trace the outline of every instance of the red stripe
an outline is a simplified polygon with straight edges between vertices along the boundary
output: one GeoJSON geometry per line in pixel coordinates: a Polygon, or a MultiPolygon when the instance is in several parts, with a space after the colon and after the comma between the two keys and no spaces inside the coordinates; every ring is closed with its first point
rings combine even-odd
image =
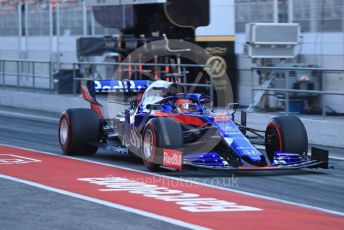
{"type": "Polygon", "coordinates": [[[282,139],[282,137],[281,133],[280,128],[277,124],[273,123],[270,123],[268,126],[268,128],[274,128],[276,131],[278,136],[279,142],[279,151],[282,152],[283,150],[284,145],[282,139]]]}
{"type": "Polygon", "coordinates": [[[103,118],[103,114],[102,109],[100,105],[95,103],[91,103],[91,109],[97,114],[99,119],[102,120],[103,118]]]}
{"type": "Polygon", "coordinates": [[[41,184],[55,188],[76,193],[133,208],[164,216],[197,225],[217,229],[274,229],[308,229],[317,230],[324,229],[331,230],[338,229],[343,229],[344,223],[344,217],[327,214],[322,212],[262,199],[237,193],[179,181],[172,178],[161,177],[157,175],[136,172],[124,169],[85,162],[73,159],[67,158],[14,148],[0,146],[0,174],[6,175],[41,184]],[[242,206],[248,206],[262,209],[259,211],[203,212],[191,212],[181,209],[181,205],[174,202],[163,201],[158,199],[124,191],[99,191],[106,186],[79,180],[81,178],[103,178],[108,176],[124,178],[136,181],[159,186],[188,193],[198,194],[202,198],[214,198],[221,201],[234,202],[242,206]],[[40,162],[29,162],[25,164],[2,164],[4,159],[10,159],[14,155],[39,160],[40,162]],[[3,154],[11,154],[11,156],[3,154]]]}
{"type": "Polygon", "coordinates": [[[70,122],[70,118],[67,113],[68,112],[63,112],[60,118],[59,123],[59,128],[58,132],[60,133],[61,124],[64,118],[66,120],[68,128],[68,133],[66,141],[67,142],[63,145],[60,140],[59,138],[59,141],[60,145],[64,150],[65,152],[66,150],[67,149],[70,142],[71,135],[70,134],[70,128],[71,130],[70,122]]]}
{"type": "Polygon", "coordinates": [[[82,84],[81,89],[82,95],[85,100],[89,102],[90,102],[91,109],[97,114],[99,119],[102,120],[103,118],[103,114],[101,105],[97,102],[95,98],[92,98],[90,94],[89,93],[88,89],[83,85],[82,84]]]}
{"type": "Polygon", "coordinates": [[[153,137],[152,137],[154,142],[153,144],[153,148],[154,150],[152,154],[150,159],[146,159],[146,164],[150,164],[150,165],[154,164],[154,163],[156,160],[156,155],[157,147],[156,149],[157,143],[156,133],[154,127],[151,123],[148,123],[148,125],[150,128],[150,129],[152,132],[153,137]]]}
{"type": "Polygon", "coordinates": [[[161,112],[155,112],[154,115],[156,117],[167,117],[175,120],[183,124],[193,125],[196,126],[200,126],[204,125],[205,122],[200,118],[198,117],[184,115],[176,114],[172,114],[161,112]]]}

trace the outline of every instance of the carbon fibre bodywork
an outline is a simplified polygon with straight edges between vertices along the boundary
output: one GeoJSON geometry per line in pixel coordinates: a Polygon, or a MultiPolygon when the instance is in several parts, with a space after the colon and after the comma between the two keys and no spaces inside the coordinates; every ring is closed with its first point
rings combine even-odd
{"type": "MultiPolygon", "coordinates": [[[[264,152],[257,149],[246,133],[247,129],[239,124],[235,123],[234,114],[229,110],[219,113],[215,113],[209,110],[206,105],[210,100],[207,95],[184,92],[183,87],[175,83],[164,81],[96,81],[87,83],[88,92],[84,93],[84,98],[92,103],[97,103],[95,95],[100,93],[111,94],[136,95],[134,100],[128,102],[128,106],[122,114],[112,119],[102,119],[103,129],[102,146],[114,150],[121,149],[125,152],[133,153],[142,158],[143,131],[147,123],[154,118],[168,118],[177,122],[181,126],[182,134],[183,141],[183,146],[175,150],[182,153],[182,165],[188,166],[212,169],[231,170],[284,170],[304,168],[328,167],[328,152],[319,153],[309,157],[304,153],[275,152],[273,159],[264,152]],[[194,107],[192,111],[180,112],[175,107],[175,102],[180,99],[192,101],[194,107]]],[[[163,160],[154,163],[164,166],[163,160]]]]}

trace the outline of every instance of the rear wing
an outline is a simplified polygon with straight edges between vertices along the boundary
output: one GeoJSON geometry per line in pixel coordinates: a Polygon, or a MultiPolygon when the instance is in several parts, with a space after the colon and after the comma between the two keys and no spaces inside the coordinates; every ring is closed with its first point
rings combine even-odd
{"type": "Polygon", "coordinates": [[[97,80],[93,81],[91,80],[86,81],[86,85],[82,85],[81,89],[83,98],[87,101],[92,103],[96,103],[96,94],[106,94],[131,96],[134,94],[144,93],[149,86],[151,82],[146,80],[97,80]]]}
{"type": "Polygon", "coordinates": [[[89,80],[90,81],[86,81],[86,84],[81,86],[81,90],[83,98],[90,103],[91,109],[95,111],[100,119],[104,119],[103,112],[103,107],[97,100],[95,96],[99,94],[124,96],[126,98],[136,95],[141,94],[145,92],[149,86],[151,82],[146,80],[97,80],[93,81],[89,80]]]}
{"type": "Polygon", "coordinates": [[[115,93],[123,94],[130,93],[128,94],[137,93],[142,93],[147,89],[151,82],[146,80],[99,80],[95,81],[89,81],[86,83],[89,91],[94,91],[95,94],[117,94],[115,93]]]}

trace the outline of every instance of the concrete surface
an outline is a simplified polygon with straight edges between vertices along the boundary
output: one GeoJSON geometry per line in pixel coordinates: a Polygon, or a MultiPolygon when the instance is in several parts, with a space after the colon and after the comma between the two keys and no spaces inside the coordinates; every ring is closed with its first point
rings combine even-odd
{"type": "MultiPolygon", "coordinates": [[[[170,176],[233,189],[300,203],[342,212],[344,212],[344,202],[337,202],[344,199],[344,186],[343,182],[344,168],[344,158],[340,157],[340,159],[330,159],[330,164],[335,169],[316,169],[318,170],[309,169],[292,171],[268,172],[236,172],[205,170],[199,170],[195,171],[185,170],[181,172],[159,172],[159,174],[170,176]]],[[[0,144],[8,144],[26,148],[50,152],[58,155],[62,154],[58,143],[57,130],[57,124],[58,114],[49,116],[53,120],[43,120],[39,118],[23,117],[17,117],[0,114],[0,144]]],[[[108,152],[100,149],[95,156],[85,157],[79,157],[92,161],[105,163],[143,171],[147,170],[142,161],[133,159],[114,152],[108,152]]],[[[327,148],[331,151],[329,156],[343,156],[344,152],[343,148],[327,148]]],[[[1,196],[12,196],[8,193],[14,192],[8,187],[16,188],[16,184],[8,184],[6,190],[2,191],[1,196]]],[[[61,209],[65,208],[68,214],[70,209],[74,210],[74,206],[67,203],[61,209]]],[[[54,198],[46,194],[42,194],[42,200],[53,200],[54,198]]],[[[21,202],[26,203],[31,201],[28,190],[27,199],[22,197],[21,202]]],[[[92,210],[84,208],[85,215],[92,217],[92,210]]],[[[0,218],[7,216],[4,208],[0,213],[0,218]]],[[[134,226],[128,223],[128,219],[124,220],[125,226],[134,226]]],[[[20,111],[20,113],[27,113],[32,114],[30,111],[20,111]]],[[[71,211],[77,215],[81,212],[71,211]]],[[[106,212],[106,208],[98,214],[106,212]]],[[[5,202],[0,199],[0,205],[5,202]]],[[[46,210],[44,206],[41,206],[42,210],[46,210]]],[[[89,226],[97,226],[96,223],[89,226]]],[[[151,227],[156,228],[154,223],[151,227]]],[[[25,189],[24,185],[20,190],[25,189]]],[[[110,218],[105,213],[106,218],[110,218]]],[[[120,214],[117,218],[122,218],[120,214]]],[[[23,219],[26,215],[21,215],[23,219]]],[[[34,196],[32,199],[37,200],[34,196]]],[[[57,203],[56,207],[60,207],[57,203]]],[[[65,219],[71,221],[71,219],[65,219]]]]}
{"type": "Polygon", "coordinates": [[[54,229],[62,229],[77,230],[82,229],[107,230],[118,229],[122,230],[127,229],[142,229],[146,230],[153,229],[184,229],[184,228],[168,223],[131,213],[94,203],[70,197],[60,194],[33,187],[28,185],[3,179],[0,179],[1,194],[0,199],[0,204],[2,208],[0,210],[0,228],[3,230],[16,230],[33,229],[37,230],[54,229]]]}
{"type": "Polygon", "coordinates": [[[89,108],[89,103],[83,100],[83,98],[79,95],[63,95],[43,93],[36,93],[25,91],[19,91],[12,89],[6,89],[0,88],[0,105],[26,109],[39,110],[49,112],[55,112],[59,113],[69,108],[89,108]]]}

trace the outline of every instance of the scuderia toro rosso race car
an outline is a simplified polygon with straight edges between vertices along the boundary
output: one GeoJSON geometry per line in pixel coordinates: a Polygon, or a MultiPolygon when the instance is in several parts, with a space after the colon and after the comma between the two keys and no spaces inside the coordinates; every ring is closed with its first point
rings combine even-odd
{"type": "Polygon", "coordinates": [[[214,112],[209,106],[210,98],[207,94],[185,93],[182,84],[160,80],[156,81],[146,81],[142,80],[128,81],[102,80],[104,81],[88,81],[82,88],[82,96],[91,104],[91,109],[69,109],[62,113],[59,124],[59,142],[64,153],[70,155],[94,155],[99,147],[141,158],[148,170],[155,171],[162,167],[177,170],[194,167],[227,170],[268,170],[310,168],[328,168],[328,152],[320,149],[312,149],[312,155],[307,157],[308,147],[308,142],[306,130],[301,120],[293,116],[284,116],[273,118],[267,125],[266,130],[258,130],[246,127],[246,113],[242,113],[240,125],[235,122],[235,109],[214,112]],[[118,112],[111,118],[105,118],[102,106],[95,97],[102,94],[110,96],[125,98],[127,103],[123,110],[118,112]],[[259,139],[265,147],[265,151],[259,151],[255,146],[259,139]]]}

